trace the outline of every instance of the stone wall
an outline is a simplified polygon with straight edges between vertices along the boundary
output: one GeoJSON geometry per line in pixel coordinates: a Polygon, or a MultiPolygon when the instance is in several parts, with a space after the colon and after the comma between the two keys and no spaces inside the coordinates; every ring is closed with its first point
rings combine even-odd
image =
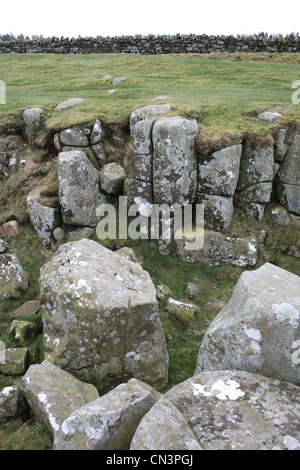
{"type": "Polygon", "coordinates": [[[296,52],[300,52],[300,47],[299,34],[291,34],[284,37],[281,35],[270,35],[261,33],[259,34],[244,36],[224,36],[192,35],[161,35],[108,37],[64,38],[51,37],[53,38],[18,39],[7,41],[0,40],[0,53],[43,53],[66,54],[114,53],[155,54],[188,53],[255,52],[269,52],[273,53],[296,52]]]}

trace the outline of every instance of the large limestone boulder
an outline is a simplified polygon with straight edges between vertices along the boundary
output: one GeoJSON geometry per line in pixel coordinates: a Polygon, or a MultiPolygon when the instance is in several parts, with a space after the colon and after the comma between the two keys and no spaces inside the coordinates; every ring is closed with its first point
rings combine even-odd
{"type": "Polygon", "coordinates": [[[267,263],[255,271],[247,271],[242,274],[228,303],[215,318],[208,328],[199,350],[196,372],[207,370],[226,369],[243,370],[260,374],[300,385],[300,362],[295,359],[296,346],[300,336],[300,278],[295,275],[271,264],[267,263]]]}
{"type": "Polygon", "coordinates": [[[0,257],[0,300],[12,298],[18,298],[22,292],[26,291],[28,287],[28,273],[24,271],[21,265],[19,259],[15,255],[7,254],[2,254],[0,257]]]}
{"type": "Polygon", "coordinates": [[[52,259],[42,267],[40,276],[45,358],[86,382],[93,383],[101,393],[105,393],[117,385],[133,377],[141,380],[160,390],[166,387],[168,375],[168,357],[165,341],[161,327],[155,288],[148,273],[139,264],[134,263],[90,240],[83,240],[62,245],[52,259]]]}
{"type": "Polygon", "coordinates": [[[299,414],[300,410],[300,387],[291,384],[243,371],[226,371],[203,372],[172,388],[151,409],[144,417],[137,429],[131,444],[131,450],[258,450],[300,450],[299,414]]]}
{"type": "Polygon", "coordinates": [[[86,226],[95,227],[99,219],[96,214],[96,208],[106,199],[100,190],[100,174],[89,161],[84,152],[80,151],[69,151],[67,152],[61,152],[58,157],[58,170],[59,192],[59,198],[63,220],[65,224],[81,226],[86,226]]]}
{"type": "Polygon", "coordinates": [[[162,395],[151,387],[136,379],[132,379],[126,384],[121,384],[111,391],[99,398],[82,407],[70,415],[64,422],[61,427],[61,432],[55,443],[55,450],[129,450],[131,441],[137,427],[143,417],[162,395]]]}
{"type": "Polygon", "coordinates": [[[153,143],[153,188],[154,202],[160,204],[164,203],[171,205],[176,203],[181,205],[190,204],[194,201],[197,190],[197,162],[195,148],[195,139],[198,133],[197,123],[178,116],[177,117],[161,118],[155,122],[152,133],[153,143]]]}
{"type": "Polygon", "coordinates": [[[59,434],[62,424],[73,412],[87,403],[98,398],[99,394],[94,386],[80,381],[71,375],[47,361],[44,361],[40,364],[31,365],[22,379],[22,390],[37,420],[45,426],[54,437],[59,434]]]}

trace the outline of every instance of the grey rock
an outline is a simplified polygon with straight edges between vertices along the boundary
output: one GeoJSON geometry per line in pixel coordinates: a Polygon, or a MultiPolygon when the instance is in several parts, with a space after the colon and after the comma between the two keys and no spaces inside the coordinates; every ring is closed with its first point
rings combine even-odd
{"type": "Polygon", "coordinates": [[[119,195],[123,192],[123,186],[126,176],[126,172],[124,168],[119,164],[114,162],[115,163],[110,163],[105,165],[102,169],[100,173],[100,177],[101,189],[108,194],[119,195]]]}
{"type": "Polygon", "coordinates": [[[57,133],[54,135],[53,142],[54,140],[54,145],[57,151],[60,152],[62,151],[62,146],[60,140],[60,135],[61,134],[57,133]]]}
{"type": "Polygon", "coordinates": [[[6,348],[4,356],[4,361],[0,361],[0,373],[11,376],[16,376],[25,374],[28,366],[28,348],[6,348]]]}
{"type": "Polygon", "coordinates": [[[80,241],[61,245],[52,259],[42,267],[40,279],[45,358],[75,375],[81,380],[94,384],[103,394],[117,385],[133,377],[143,381],[160,390],[166,386],[168,378],[168,356],[160,321],[155,289],[149,275],[139,264],[131,262],[93,241],[85,239],[80,241]]]}
{"type": "Polygon", "coordinates": [[[287,184],[280,182],[276,185],[275,191],[279,201],[287,210],[296,214],[300,216],[300,185],[287,184]]]}
{"type": "Polygon", "coordinates": [[[290,224],[292,220],[291,216],[285,208],[280,205],[275,205],[277,206],[273,206],[270,213],[271,217],[279,226],[284,227],[290,224]]]}
{"type": "Polygon", "coordinates": [[[68,242],[74,241],[78,241],[86,238],[87,239],[94,235],[95,233],[95,229],[90,227],[85,227],[69,231],[67,239],[68,242]]]}
{"type": "Polygon", "coordinates": [[[300,409],[300,388],[291,384],[243,371],[226,371],[203,372],[172,388],[151,409],[144,417],[137,429],[132,442],[131,450],[236,450],[251,450],[300,449],[300,434],[298,425],[300,409]]]}
{"type": "Polygon", "coordinates": [[[201,158],[201,162],[198,167],[199,176],[198,179],[198,190],[200,193],[204,193],[229,197],[234,195],[239,176],[239,172],[242,149],[242,145],[241,144],[229,147],[213,153],[205,159],[201,158]]]}
{"type": "Polygon", "coordinates": [[[273,146],[266,147],[262,147],[258,145],[252,147],[246,144],[243,149],[240,165],[240,173],[237,188],[240,191],[254,184],[266,182],[272,182],[274,174],[274,155],[273,146]]]}
{"type": "MultiPolygon", "coordinates": [[[[211,266],[220,266],[226,264],[231,264],[239,266],[255,266],[258,257],[257,246],[257,241],[255,236],[245,237],[231,237],[219,232],[208,230],[204,230],[204,242],[202,247],[198,249],[190,249],[189,246],[190,241],[194,235],[187,232],[175,234],[177,238],[172,243],[172,253],[177,257],[183,260],[191,262],[199,262],[211,266]]],[[[198,239],[201,240],[200,234],[198,239]]]]}
{"type": "Polygon", "coordinates": [[[239,201],[238,205],[243,211],[247,216],[249,219],[256,220],[262,220],[264,216],[265,206],[265,204],[247,202],[242,199],[239,201]]]}
{"type": "Polygon", "coordinates": [[[132,440],[130,450],[146,450],[159,451],[164,450],[168,451],[185,450],[202,450],[195,435],[185,419],[178,409],[168,400],[162,397],[150,410],[141,421],[136,431],[132,440]]]}
{"type": "Polygon", "coordinates": [[[20,390],[17,386],[10,386],[2,389],[0,393],[0,423],[3,423],[9,420],[9,419],[22,417],[22,415],[25,415],[25,411],[26,407],[25,402],[20,390]]]}
{"type": "Polygon", "coordinates": [[[80,98],[72,98],[58,104],[55,108],[54,111],[60,111],[68,109],[73,107],[79,104],[84,100],[80,98]]]}
{"type": "Polygon", "coordinates": [[[84,147],[88,147],[89,145],[89,139],[84,133],[82,129],[78,127],[73,127],[75,128],[71,128],[61,131],[60,134],[60,140],[63,145],[67,146],[84,147]]]}
{"type": "Polygon", "coordinates": [[[45,360],[40,364],[31,365],[22,379],[22,390],[37,420],[46,427],[51,434],[56,438],[60,431],[62,423],[76,410],[89,402],[98,398],[99,394],[94,386],[80,381],[58,367],[45,360]]]}
{"type": "Polygon", "coordinates": [[[205,194],[199,194],[198,197],[198,203],[204,204],[204,220],[206,229],[213,230],[224,231],[230,226],[232,217],[234,212],[233,199],[232,197],[225,197],[217,195],[205,194]]]}
{"type": "Polygon", "coordinates": [[[100,166],[101,166],[105,165],[107,161],[107,157],[105,152],[105,148],[103,142],[99,142],[99,143],[92,145],[92,149],[95,156],[100,166]]]}
{"type": "Polygon", "coordinates": [[[240,200],[246,202],[259,203],[264,204],[270,201],[272,190],[272,183],[270,182],[263,182],[265,183],[260,183],[249,186],[240,193],[240,200]]]}
{"type": "Polygon", "coordinates": [[[258,115],[258,119],[267,123],[271,124],[275,122],[283,116],[280,113],[276,112],[268,111],[264,111],[266,112],[261,113],[258,115]]]}
{"type": "Polygon", "coordinates": [[[12,298],[18,298],[22,292],[26,291],[28,287],[28,274],[23,269],[18,258],[14,255],[8,254],[2,254],[0,257],[0,300],[12,298]]]}
{"type": "Polygon", "coordinates": [[[117,85],[124,83],[126,81],[126,77],[117,77],[112,80],[112,84],[117,85]]]}
{"type": "Polygon", "coordinates": [[[300,330],[300,301],[299,297],[300,277],[268,263],[267,263],[259,269],[242,273],[230,300],[210,325],[200,347],[198,356],[197,373],[204,370],[243,370],[260,374],[300,385],[300,363],[294,360],[293,351],[294,342],[299,338],[300,330]]]}
{"type": "Polygon", "coordinates": [[[132,129],[131,136],[133,140],[134,149],[134,153],[140,155],[149,155],[152,150],[151,133],[153,125],[153,121],[149,119],[150,120],[142,120],[137,122],[132,129]]]}
{"type": "Polygon", "coordinates": [[[275,161],[279,163],[283,162],[284,159],[286,155],[287,149],[288,151],[288,146],[285,142],[287,134],[287,130],[285,129],[279,129],[277,134],[277,138],[275,142],[274,149],[274,155],[275,161]]]}
{"type": "Polygon", "coordinates": [[[169,296],[167,303],[166,309],[171,317],[177,320],[181,323],[185,325],[192,321],[195,314],[199,312],[199,307],[193,304],[176,300],[170,297],[169,296]]]}
{"type": "Polygon", "coordinates": [[[131,379],[127,384],[121,384],[108,393],[82,407],[70,415],[62,424],[60,437],[56,439],[55,450],[129,450],[130,444],[135,431],[140,421],[161,395],[149,386],[135,379],[131,379]]]}
{"type": "Polygon", "coordinates": [[[147,208],[149,217],[151,215],[152,195],[152,187],[151,183],[132,178],[126,178],[124,182],[124,188],[123,186],[124,194],[128,200],[128,205],[130,206],[135,204],[139,205],[143,205],[147,208]]]}
{"type": "Polygon", "coordinates": [[[163,104],[159,105],[152,105],[136,109],[130,116],[130,133],[133,138],[134,128],[137,122],[142,121],[154,121],[163,115],[168,114],[171,110],[171,106],[168,104],[163,104]]]}
{"type": "Polygon", "coordinates": [[[80,151],[61,152],[58,157],[58,170],[59,192],[59,198],[63,221],[66,224],[77,226],[86,226],[95,227],[99,219],[96,214],[96,208],[106,199],[100,190],[100,174],[92,165],[84,153],[80,151]]]}
{"type": "Polygon", "coordinates": [[[171,294],[172,292],[170,288],[164,284],[161,284],[157,287],[156,292],[157,298],[161,300],[166,297],[166,296],[171,294]]]}
{"type": "Polygon", "coordinates": [[[90,141],[91,145],[93,145],[97,144],[101,141],[103,140],[104,134],[102,127],[101,122],[98,118],[95,123],[90,137],[90,141]]]}
{"type": "Polygon", "coordinates": [[[61,242],[64,238],[65,236],[65,232],[61,227],[57,227],[53,232],[53,237],[54,237],[56,241],[61,242]]]}
{"type": "Polygon", "coordinates": [[[197,165],[195,149],[195,139],[198,133],[197,123],[178,116],[177,117],[161,118],[155,122],[152,133],[153,137],[153,186],[154,202],[160,204],[165,203],[171,205],[175,203],[182,205],[191,203],[194,201],[197,189],[197,165]]]}
{"type": "Polygon", "coordinates": [[[25,134],[28,140],[29,144],[32,148],[37,148],[36,139],[40,130],[41,132],[43,125],[42,118],[44,114],[44,110],[41,108],[31,108],[25,110],[23,114],[24,124],[25,122],[25,134]]]}
{"type": "Polygon", "coordinates": [[[41,188],[36,188],[28,194],[26,202],[28,212],[29,214],[30,220],[39,238],[44,245],[49,245],[51,242],[54,229],[56,228],[59,222],[60,216],[58,209],[53,208],[45,206],[40,203],[40,192],[41,188]]]}
{"type": "Polygon", "coordinates": [[[279,171],[278,176],[281,182],[285,184],[296,185],[300,186],[300,133],[294,136],[291,146],[288,151],[285,159],[281,166],[279,171]]]}
{"type": "Polygon", "coordinates": [[[188,283],[186,289],[187,297],[191,300],[196,299],[200,291],[200,286],[194,283],[188,283]]]}

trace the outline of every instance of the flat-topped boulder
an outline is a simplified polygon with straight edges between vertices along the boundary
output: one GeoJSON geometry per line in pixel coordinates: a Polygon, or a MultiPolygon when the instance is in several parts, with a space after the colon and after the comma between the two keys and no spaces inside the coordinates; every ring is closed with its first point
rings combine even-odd
{"type": "Polygon", "coordinates": [[[132,441],[131,450],[253,450],[300,450],[299,416],[300,410],[300,387],[291,384],[243,371],[224,371],[209,371],[198,374],[169,390],[151,409],[140,422],[132,441]]]}
{"type": "Polygon", "coordinates": [[[215,318],[210,325],[206,333],[199,350],[196,372],[207,370],[222,370],[229,369],[249,371],[300,385],[300,363],[297,359],[297,349],[299,349],[300,327],[300,277],[271,264],[267,263],[257,270],[243,272],[228,303],[215,318]]]}
{"type": "Polygon", "coordinates": [[[168,378],[168,356],[164,337],[161,326],[155,288],[148,273],[137,263],[132,262],[91,240],[84,239],[62,245],[51,260],[42,267],[40,279],[45,358],[84,381],[94,384],[101,393],[105,393],[117,385],[133,377],[143,381],[159,390],[165,389],[168,378]]]}

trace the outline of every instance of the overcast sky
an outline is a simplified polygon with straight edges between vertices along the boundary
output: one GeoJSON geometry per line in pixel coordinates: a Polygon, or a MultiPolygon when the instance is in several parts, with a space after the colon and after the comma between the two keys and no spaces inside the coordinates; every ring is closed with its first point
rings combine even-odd
{"type": "Polygon", "coordinates": [[[39,34],[45,37],[52,36],[76,37],[80,36],[108,36],[160,34],[222,34],[226,35],[249,34],[264,32],[271,34],[288,34],[292,32],[299,32],[300,6],[299,0],[286,0],[282,3],[269,0],[253,0],[249,1],[237,0],[106,0],[52,0],[48,1],[38,0],[6,0],[1,2],[0,21],[0,34],[8,33],[30,35],[39,34]]]}

